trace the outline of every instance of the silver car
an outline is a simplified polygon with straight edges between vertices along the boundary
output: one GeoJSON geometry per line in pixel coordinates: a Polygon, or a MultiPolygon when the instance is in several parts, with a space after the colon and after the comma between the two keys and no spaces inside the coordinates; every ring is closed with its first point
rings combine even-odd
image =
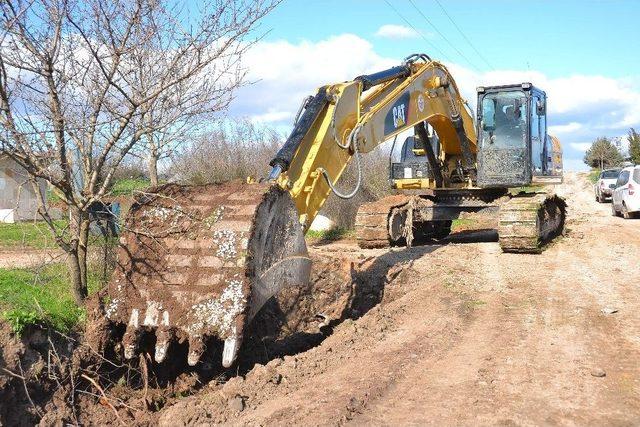
{"type": "Polygon", "coordinates": [[[640,165],[623,168],[617,180],[615,189],[612,196],[612,212],[614,216],[621,214],[626,219],[636,217],[640,214],[640,165]]]}
{"type": "Polygon", "coordinates": [[[602,171],[599,176],[598,180],[594,186],[595,196],[597,202],[603,203],[612,197],[613,191],[615,189],[618,176],[620,172],[620,169],[608,169],[602,171]]]}

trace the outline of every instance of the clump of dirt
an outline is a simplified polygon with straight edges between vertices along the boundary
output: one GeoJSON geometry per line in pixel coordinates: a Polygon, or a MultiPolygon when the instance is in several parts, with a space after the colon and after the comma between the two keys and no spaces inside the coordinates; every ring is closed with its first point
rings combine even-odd
{"type": "Polygon", "coordinates": [[[21,337],[17,336],[6,323],[0,321],[0,425],[35,425],[47,411],[51,401],[57,398],[60,387],[69,377],[68,363],[73,349],[72,337],[67,338],[57,334],[52,336],[48,330],[34,327],[26,329],[21,337]]]}

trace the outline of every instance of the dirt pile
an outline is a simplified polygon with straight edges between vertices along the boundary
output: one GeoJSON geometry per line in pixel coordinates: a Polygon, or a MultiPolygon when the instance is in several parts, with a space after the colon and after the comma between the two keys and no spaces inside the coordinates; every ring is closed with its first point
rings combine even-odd
{"type": "MultiPolygon", "coordinates": [[[[82,338],[67,337],[42,329],[27,331],[22,338],[15,336],[6,324],[2,324],[0,339],[3,348],[0,360],[0,402],[17,401],[15,405],[0,405],[0,423],[10,425],[32,425],[38,422],[45,426],[62,423],[83,424],[129,424],[146,425],[154,422],[156,413],[201,390],[225,389],[224,403],[212,405],[218,408],[216,419],[223,420],[245,404],[244,396],[248,394],[251,381],[257,385],[251,394],[268,393],[269,386],[278,387],[286,378],[274,368],[281,365],[287,367],[295,366],[296,355],[312,349],[334,333],[334,329],[345,322],[350,323],[381,302],[385,285],[400,271],[398,267],[390,270],[391,265],[350,253],[326,253],[313,255],[314,266],[309,286],[284,289],[278,297],[268,302],[249,327],[237,365],[232,370],[224,370],[220,365],[220,343],[212,338],[203,362],[193,369],[186,365],[186,344],[174,346],[166,363],[156,364],[151,352],[126,363],[118,345],[97,347],[110,332],[105,322],[93,321],[82,338]],[[244,389],[237,389],[246,374],[248,379],[244,389]]],[[[96,298],[89,307],[89,317],[94,318],[99,312],[96,298]]],[[[147,337],[147,349],[153,349],[153,337],[147,337]]]]}

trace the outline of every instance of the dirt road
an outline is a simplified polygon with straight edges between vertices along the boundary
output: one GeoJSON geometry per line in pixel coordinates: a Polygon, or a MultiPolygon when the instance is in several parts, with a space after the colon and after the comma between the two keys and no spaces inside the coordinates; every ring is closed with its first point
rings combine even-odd
{"type": "Polygon", "coordinates": [[[640,252],[640,222],[611,217],[609,205],[596,204],[586,177],[568,173],[559,191],[567,197],[570,208],[567,234],[541,255],[502,254],[496,242],[454,243],[391,251],[359,251],[350,244],[334,244],[314,249],[329,256],[375,257],[371,267],[383,272],[381,302],[356,320],[343,321],[320,345],[305,352],[257,366],[245,375],[206,389],[159,412],[159,423],[167,425],[219,422],[256,425],[277,424],[357,424],[393,425],[404,424],[465,425],[489,424],[512,425],[560,424],[565,425],[637,425],[640,421],[640,273],[637,256],[640,252]]]}

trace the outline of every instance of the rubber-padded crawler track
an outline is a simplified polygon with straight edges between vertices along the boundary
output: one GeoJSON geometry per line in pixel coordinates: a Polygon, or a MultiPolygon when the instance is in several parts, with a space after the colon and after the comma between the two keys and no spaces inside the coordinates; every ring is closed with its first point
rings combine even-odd
{"type": "Polygon", "coordinates": [[[503,252],[528,253],[542,253],[544,245],[563,232],[566,212],[566,202],[557,195],[540,193],[520,193],[501,205],[500,209],[499,226],[499,242],[503,252]]]}
{"type": "Polygon", "coordinates": [[[388,225],[389,214],[393,208],[403,206],[409,202],[411,196],[397,195],[392,195],[374,202],[366,203],[361,205],[356,216],[355,228],[358,245],[362,248],[385,248],[390,247],[391,243],[389,238],[388,225]]]}

